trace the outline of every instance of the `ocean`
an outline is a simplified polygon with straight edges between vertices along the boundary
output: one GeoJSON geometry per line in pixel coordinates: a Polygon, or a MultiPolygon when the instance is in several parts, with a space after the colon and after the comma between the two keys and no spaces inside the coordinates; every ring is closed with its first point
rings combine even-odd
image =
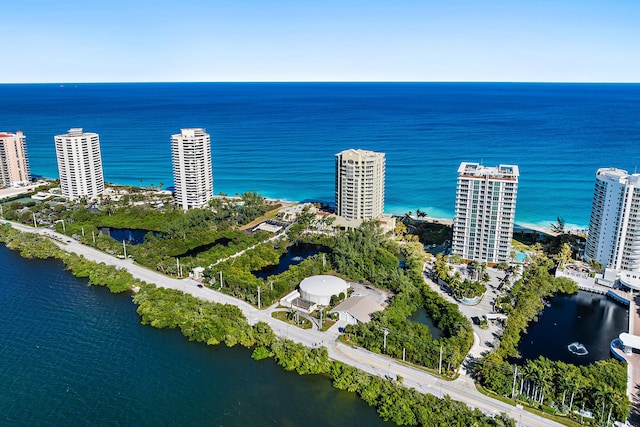
{"type": "MultiPolygon", "coordinates": [[[[0,131],[25,131],[33,175],[57,178],[53,136],[76,126],[100,134],[105,177],[108,182],[130,185],[171,185],[170,135],[186,127],[204,127],[211,133],[215,192],[232,194],[255,190],[266,196],[295,201],[310,200],[333,201],[334,154],[349,147],[377,150],[387,153],[386,211],[396,214],[420,209],[435,217],[452,218],[457,172],[460,161],[476,161],[487,165],[518,164],[521,173],[516,223],[545,226],[561,215],[569,226],[587,227],[595,172],[600,167],[617,167],[633,171],[640,162],[640,84],[351,83],[150,83],[126,84],[0,85],[0,131]]],[[[210,347],[186,341],[177,331],[158,330],[141,325],[130,297],[87,286],[86,280],[74,278],[58,262],[23,259],[0,244],[0,425],[235,425],[382,425],[375,411],[352,394],[333,389],[328,378],[286,373],[271,360],[253,362],[247,349],[210,347]]]]}
{"type": "Polygon", "coordinates": [[[387,160],[385,212],[399,214],[420,209],[432,217],[453,218],[457,169],[461,161],[479,162],[486,165],[517,164],[521,170],[515,223],[547,227],[560,215],[569,227],[585,229],[588,225],[596,170],[601,167],[615,167],[634,172],[640,161],[640,84],[456,83],[133,83],[129,84],[44,84],[0,85],[0,131],[22,130],[26,134],[32,174],[53,178],[58,177],[53,136],[76,126],[100,134],[105,180],[115,184],[172,186],[170,136],[187,127],[204,127],[211,134],[215,193],[235,194],[253,190],[270,197],[294,201],[313,200],[334,202],[334,154],[345,149],[360,148],[385,152],[387,160]]]}

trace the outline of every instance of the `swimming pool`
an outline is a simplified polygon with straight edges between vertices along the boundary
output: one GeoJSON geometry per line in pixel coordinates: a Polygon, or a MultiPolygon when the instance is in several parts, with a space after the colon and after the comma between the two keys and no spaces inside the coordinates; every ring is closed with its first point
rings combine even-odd
{"type": "Polygon", "coordinates": [[[520,263],[524,263],[527,257],[527,254],[523,252],[517,251],[516,253],[515,262],[520,263]]]}

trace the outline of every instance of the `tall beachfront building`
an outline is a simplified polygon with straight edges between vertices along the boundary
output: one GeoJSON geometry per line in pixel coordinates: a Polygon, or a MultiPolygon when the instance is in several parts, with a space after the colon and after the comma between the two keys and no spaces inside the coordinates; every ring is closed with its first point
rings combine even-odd
{"type": "Polygon", "coordinates": [[[589,231],[585,251],[586,258],[596,260],[604,267],[617,273],[618,278],[622,284],[634,289],[640,289],[640,174],[630,174],[625,170],[613,168],[600,168],[596,173],[596,180],[589,227],[589,231]]]}
{"type": "Polygon", "coordinates": [[[496,167],[488,167],[475,163],[462,162],[458,170],[458,176],[452,246],[453,253],[460,255],[463,259],[491,263],[498,263],[509,260],[510,256],[516,205],[519,171],[518,166],[512,165],[500,165],[496,167]]]}
{"type": "Polygon", "coordinates": [[[181,129],[181,133],[171,136],[172,157],[175,192],[175,202],[185,210],[206,205],[213,196],[213,182],[210,141],[210,135],[201,128],[181,129]]]}
{"type": "Polygon", "coordinates": [[[97,133],[83,132],[83,128],[72,128],[65,134],[54,137],[62,194],[72,200],[84,197],[91,199],[96,197],[104,191],[104,180],[101,156],[99,136],[97,133]]]}
{"type": "Polygon", "coordinates": [[[335,179],[335,194],[336,214],[348,220],[362,220],[376,218],[382,214],[384,209],[385,183],[385,153],[356,149],[349,149],[336,154],[335,179]]]}
{"type": "Polygon", "coordinates": [[[25,137],[21,130],[15,133],[7,132],[0,132],[0,185],[7,186],[18,186],[28,184],[31,178],[27,153],[25,137]]]}

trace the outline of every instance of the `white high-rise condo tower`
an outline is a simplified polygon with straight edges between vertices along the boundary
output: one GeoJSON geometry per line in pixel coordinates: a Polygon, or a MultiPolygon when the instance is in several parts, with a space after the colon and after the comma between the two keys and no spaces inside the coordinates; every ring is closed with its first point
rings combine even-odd
{"type": "Polygon", "coordinates": [[[181,133],[171,136],[172,157],[175,192],[175,202],[185,210],[195,207],[204,207],[213,196],[213,183],[210,140],[210,135],[201,128],[191,128],[189,129],[181,129],[181,133]]]}
{"type": "Polygon", "coordinates": [[[385,154],[373,151],[349,149],[336,154],[335,181],[335,194],[336,214],[348,220],[362,220],[376,218],[382,214],[384,209],[385,183],[385,154]]]}
{"type": "Polygon", "coordinates": [[[620,281],[623,285],[636,290],[640,289],[640,174],[630,174],[625,170],[613,168],[602,168],[597,171],[588,235],[585,252],[586,258],[595,260],[608,270],[615,270],[620,281]]]}
{"type": "Polygon", "coordinates": [[[90,199],[95,198],[104,191],[104,181],[99,138],[98,133],[83,132],[83,128],[71,128],[67,134],[59,135],[54,137],[62,194],[72,200],[83,197],[90,199]]]}
{"type": "Polygon", "coordinates": [[[26,146],[25,137],[21,131],[17,131],[15,134],[10,132],[0,132],[0,185],[7,186],[16,186],[25,185],[30,182],[30,172],[26,146]]]}
{"type": "Polygon", "coordinates": [[[488,167],[475,163],[462,162],[458,170],[458,176],[452,246],[453,253],[460,255],[463,259],[491,263],[498,263],[510,260],[511,245],[515,214],[519,172],[518,165],[500,165],[496,167],[488,167]]]}

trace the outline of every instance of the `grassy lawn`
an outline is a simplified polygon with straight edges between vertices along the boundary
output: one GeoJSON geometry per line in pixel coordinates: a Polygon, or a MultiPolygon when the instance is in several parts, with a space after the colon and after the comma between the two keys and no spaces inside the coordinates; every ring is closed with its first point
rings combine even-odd
{"type": "Polygon", "coordinates": [[[322,324],[321,331],[325,331],[332,327],[336,322],[336,321],[329,319],[323,318],[322,324]]]}
{"type": "Polygon", "coordinates": [[[292,325],[299,327],[303,329],[311,329],[312,325],[309,320],[303,317],[298,318],[300,323],[296,324],[295,319],[288,319],[288,312],[284,311],[279,311],[281,312],[276,312],[272,313],[272,317],[292,325]]]}
{"type": "Polygon", "coordinates": [[[514,250],[523,251],[531,250],[529,249],[531,248],[527,245],[517,240],[513,239],[512,242],[512,246],[514,250]]]}
{"type": "Polygon", "coordinates": [[[278,212],[282,207],[282,205],[278,204],[275,208],[267,212],[262,216],[241,227],[240,226],[240,230],[246,230],[250,229],[254,227],[260,223],[267,220],[276,218],[276,215],[278,212]]]}

